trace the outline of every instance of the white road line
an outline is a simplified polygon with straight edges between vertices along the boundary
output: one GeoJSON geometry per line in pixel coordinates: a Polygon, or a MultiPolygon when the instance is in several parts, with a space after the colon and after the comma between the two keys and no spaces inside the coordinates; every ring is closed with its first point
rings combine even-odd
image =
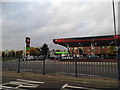
{"type": "Polygon", "coordinates": [[[63,85],[61,89],[66,88],[64,87],[68,86],[68,84],[64,84],[66,85],[63,85]]]}
{"type": "Polygon", "coordinates": [[[83,87],[71,86],[67,84],[66,84],[61,88],[68,88],[66,87],[70,88],[81,89],[85,88],[83,87]]]}
{"type": "Polygon", "coordinates": [[[24,83],[25,84],[21,83],[21,85],[19,82],[17,83],[18,82],[14,83],[8,82],[10,83],[7,83],[0,85],[1,89],[2,88],[15,89],[17,89],[21,87],[31,88],[35,88],[39,86],[39,85],[34,84],[30,84],[24,83]],[[10,85],[8,84],[16,85],[18,86],[12,87],[13,86],[8,86],[6,85],[10,85]]]}
{"type": "Polygon", "coordinates": [[[11,84],[20,85],[25,85],[36,86],[40,86],[36,84],[25,83],[25,82],[13,81],[8,82],[11,84]]]}
{"type": "Polygon", "coordinates": [[[14,87],[3,86],[0,88],[4,89],[2,88],[12,89],[16,89],[14,87]]]}
{"type": "Polygon", "coordinates": [[[99,89],[89,88],[83,87],[71,86],[67,84],[66,84],[64,85],[63,85],[61,89],[68,88],[75,89],[79,89],[92,90],[101,90],[99,89]]]}
{"type": "MultiPolygon", "coordinates": [[[[18,85],[14,87],[12,86],[6,86],[12,83],[5,83],[1,85],[0,84],[0,88],[4,89],[2,88],[12,89],[16,89],[16,87],[20,86],[18,85]]],[[[16,84],[11,84],[14,85],[16,84]]]]}
{"type": "Polygon", "coordinates": [[[4,88],[5,89],[16,89],[24,87],[25,88],[35,88],[39,86],[39,84],[44,84],[44,82],[33,81],[29,80],[17,79],[17,81],[11,81],[7,83],[5,83],[0,85],[0,90],[4,88]],[[13,85],[14,86],[9,86],[9,85],[13,85]]]}
{"type": "Polygon", "coordinates": [[[44,85],[44,82],[33,81],[29,80],[17,79],[17,81],[27,82],[30,83],[41,84],[43,83],[44,85]]]}
{"type": "Polygon", "coordinates": [[[21,87],[30,88],[35,88],[40,85],[35,85],[37,86],[33,85],[20,85],[19,88],[21,87]]]}

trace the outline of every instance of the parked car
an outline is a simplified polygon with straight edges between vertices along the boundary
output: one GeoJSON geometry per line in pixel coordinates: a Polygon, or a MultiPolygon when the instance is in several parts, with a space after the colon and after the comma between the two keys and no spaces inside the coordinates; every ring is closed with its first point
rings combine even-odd
{"type": "Polygon", "coordinates": [[[25,56],[27,57],[23,57],[23,61],[30,60],[34,59],[33,58],[33,56],[25,56]]]}
{"type": "Polygon", "coordinates": [[[79,59],[83,59],[85,57],[82,55],[77,55],[75,56],[79,59]]]}
{"type": "Polygon", "coordinates": [[[88,59],[100,59],[102,57],[95,55],[86,55],[85,58],[88,59]]]}
{"type": "Polygon", "coordinates": [[[37,60],[39,58],[37,56],[33,56],[33,60],[37,60]]]}
{"type": "Polygon", "coordinates": [[[42,56],[41,54],[39,57],[38,55],[38,60],[43,60],[44,58],[43,54],[42,56]]]}
{"type": "Polygon", "coordinates": [[[72,56],[63,56],[62,59],[74,59],[74,57],[72,56]]]}
{"type": "Polygon", "coordinates": [[[50,59],[54,60],[55,59],[59,59],[59,56],[57,55],[52,55],[54,56],[50,56],[50,59]]]}

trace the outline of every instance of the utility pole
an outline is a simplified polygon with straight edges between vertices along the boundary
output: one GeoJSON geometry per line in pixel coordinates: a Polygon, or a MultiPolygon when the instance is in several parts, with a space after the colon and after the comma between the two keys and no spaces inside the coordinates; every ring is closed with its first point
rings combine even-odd
{"type": "MultiPolygon", "coordinates": [[[[116,35],[117,35],[116,23],[115,10],[115,5],[114,0],[112,0],[113,10],[113,17],[114,25],[114,29],[115,41],[115,50],[117,47],[117,39],[116,35]]],[[[114,54],[117,55],[117,52],[114,54]]]]}
{"type": "Polygon", "coordinates": [[[113,14],[114,26],[114,34],[117,35],[116,27],[116,23],[115,12],[115,5],[114,0],[112,0],[113,10],[113,14]]]}
{"type": "MultiPolygon", "coordinates": [[[[115,40],[115,47],[117,47],[117,38],[116,37],[117,33],[116,28],[116,24],[115,11],[115,5],[114,0],[112,0],[113,10],[113,16],[114,24],[114,28],[115,40]]],[[[118,57],[115,59],[117,61],[118,73],[118,90],[120,87],[120,58],[119,57],[120,55],[118,55],[117,54],[120,54],[116,52],[116,54],[118,57]]]]}

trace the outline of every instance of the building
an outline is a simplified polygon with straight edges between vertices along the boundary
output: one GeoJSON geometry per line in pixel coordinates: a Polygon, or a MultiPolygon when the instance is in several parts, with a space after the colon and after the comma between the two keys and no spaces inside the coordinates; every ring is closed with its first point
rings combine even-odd
{"type": "Polygon", "coordinates": [[[120,35],[108,35],[104,36],[100,36],[86,37],[79,37],[71,38],[67,38],[53,39],[53,43],[56,44],[62,45],[63,46],[67,48],[68,48],[69,54],[72,55],[87,54],[109,54],[108,52],[110,48],[108,47],[112,46],[115,47],[115,46],[119,48],[120,48],[120,35]]]}

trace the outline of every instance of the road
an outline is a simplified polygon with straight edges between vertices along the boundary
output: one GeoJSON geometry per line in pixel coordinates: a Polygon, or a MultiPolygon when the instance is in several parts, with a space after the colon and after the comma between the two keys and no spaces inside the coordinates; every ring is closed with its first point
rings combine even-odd
{"type": "MultiPolygon", "coordinates": [[[[117,78],[117,64],[114,62],[105,62],[107,63],[103,62],[76,62],[78,63],[73,62],[61,61],[63,62],[59,61],[51,60],[47,59],[45,63],[45,74],[60,74],[71,75],[75,75],[75,73],[78,77],[81,76],[89,76],[100,77],[117,78]],[[76,67],[77,65],[77,69],[76,67]]],[[[41,60],[37,61],[37,60],[33,61],[21,61],[20,64],[20,72],[28,72],[41,73],[42,75],[43,71],[43,61],[41,60]]],[[[13,70],[17,71],[18,69],[18,60],[10,60],[8,61],[3,61],[2,66],[3,64],[3,70],[13,70]]]]}
{"type": "MultiPolygon", "coordinates": [[[[100,79],[90,78],[77,78],[65,75],[64,76],[60,75],[48,75],[34,74],[31,72],[26,72],[21,74],[13,71],[3,71],[2,78],[2,85],[4,88],[9,87],[17,88],[18,89],[23,90],[24,87],[24,90],[47,90],[45,89],[50,90],[60,90],[60,88],[65,88],[61,90],[72,90],[67,88],[70,88],[72,85],[72,88],[75,87],[77,88],[78,87],[83,89],[71,89],[73,90],[94,90],[92,89],[99,90],[118,90],[117,87],[117,83],[116,79],[98,78],[100,79]],[[84,86],[84,89],[83,88],[84,86]],[[21,88],[23,89],[20,89],[21,88]]],[[[12,88],[11,90],[13,90],[12,88]]]]}

